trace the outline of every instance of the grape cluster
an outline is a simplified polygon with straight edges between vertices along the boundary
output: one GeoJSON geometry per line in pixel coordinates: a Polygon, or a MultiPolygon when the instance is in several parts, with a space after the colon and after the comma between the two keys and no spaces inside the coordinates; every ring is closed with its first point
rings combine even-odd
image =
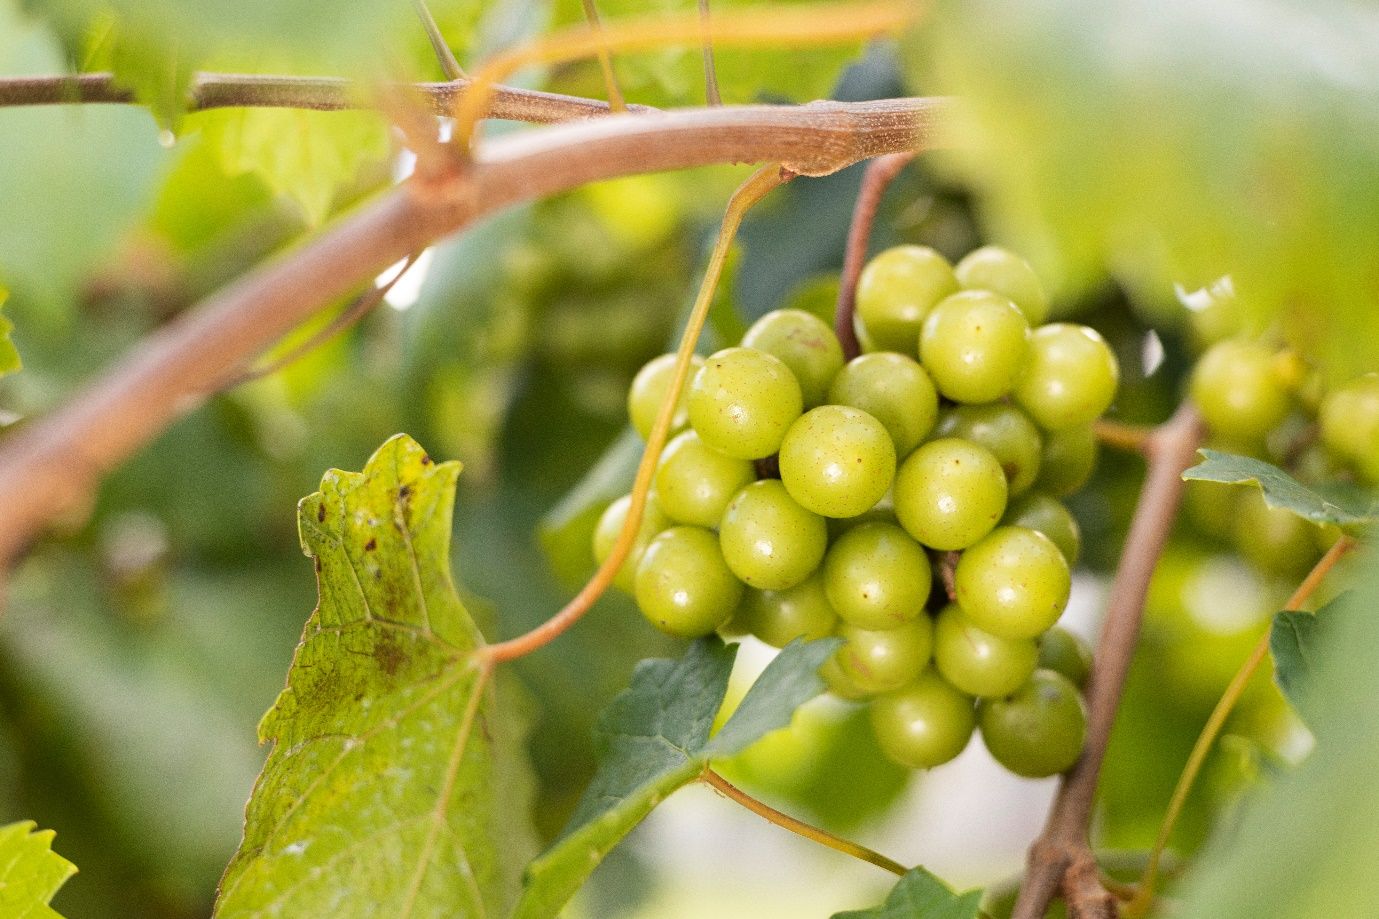
{"type": "MultiPolygon", "coordinates": [[[[1103,339],[1089,327],[1045,323],[1048,300],[1029,264],[1003,248],[983,247],[953,266],[933,249],[902,245],[877,255],[863,270],[857,290],[855,325],[864,352],[849,362],[830,326],[811,313],[783,308],[760,318],[735,346],[698,359],[673,421],[677,432],[661,457],[636,543],[616,578],[654,625],[674,636],[751,633],[772,646],[837,634],[844,642],[822,671],[835,695],[867,703],[878,742],[890,757],[913,768],[930,768],[956,757],[979,727],[991,754],[1017,775],[1048,776],[1069,768],[1081,750],[1086,718],[1080,691],[1090,656],[1080,640],[1055,626],[1066,605],[1080,541],[1079,526],[1060,499],[1079,488],[1092,471],[1098,450],[1091,425],[1112,402],[1118,381],[1117,361],[1103,339]]],[[[674,356],[662,355],[642,368],[628,394],[633,427],[646,436],[673,379],[674,356]]],[[[600,562],[606,559],[627,515],[630,495],[611,504],[598,524],[593,547],[600,562]]]]}

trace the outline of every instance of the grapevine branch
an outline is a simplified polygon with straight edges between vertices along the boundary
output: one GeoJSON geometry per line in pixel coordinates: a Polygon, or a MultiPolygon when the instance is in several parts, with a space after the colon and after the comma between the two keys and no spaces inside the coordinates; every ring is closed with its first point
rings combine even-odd
{"type": "Polygon", "coordinates": [[[914,151],[905,151],[876,158],[866,167],[855,205],[847,238],[835,316],[835,332],[843,348],[845,358],[851,360],[861,352],[854,324],[856,286],[865,262],[872,229],[884,193],[900,172],[914,157],[914,151]]]}
{"type": "Polygon", "coordinates": [[[1145,439],[1142,449],[1149,467],[1110,592],[1105,620],[1087,690],[1088,708],[1087,736],[1083,754],[1063,780],[1042,834],[1030,848],[1025,876],[1011,919],[1041,919],[1052,899],[1061,891],[1072,919],[1114,919],[1118,911],[1116,899],[1102,886],[1097,862],[1090,847],[1089,830],[1100,770],[1138,636],[1147,589],[1180,506],[1184,484],[1181,475],[1193,462],[1204,431],[1199,414],[1186,402],[1173,416],[1145,439]]]}

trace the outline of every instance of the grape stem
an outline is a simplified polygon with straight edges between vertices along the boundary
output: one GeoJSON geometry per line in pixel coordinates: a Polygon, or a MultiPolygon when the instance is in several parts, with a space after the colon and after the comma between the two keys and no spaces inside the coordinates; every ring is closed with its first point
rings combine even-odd
{"type": "Polygon", "coordinates": [[[702,44],[702,56],[705,85],[706,104],[710,106],[720,106],[722,102],[716,72],[716,67],[712,41],[708,33],[708,27],[710,15],[710,0],[698,0],[699,13],[705,34],[702,44]]]}
{"type": "MultiPolygon", "coordinates": [[[[1153,903],[1161,859],[1173,830],[1209,752],[1253,676],[1269,653],[1270,633],[1266,631],[1234,676],[1214,708],[1195,743],[1174,790],[1133,900],[1127,905],[1125,914],[1130,917],[1144,916],[1153,903]]],[[[1358,543],[1351,537],[1343,534],[1315,565],[1286,603],[1285,610],[1301,610],[1338,561],[1358,543]]]]}
{"type": "Polygon", "coordinates": [[[766,804],[738,788],[712,769],[706,768],[698,779],[720,794],[770,822],[802,837],[876,866],[898,876],[903,876],[907,870],[903,865],[862,845],[835,835],[784,813],[766,804]]]}
{"type": "Polygon", "coordinates": [[[841,343],[846,361],[861,354],[854,324],[855,300],[857,283],[866,260],[871,233],[882,198],[885,192],[902,170],[915,156],[914,152],[907,151],[878,157],[869,162],[865,168],[848,231],[835,315],[835,333],[841,343]]]}
{"type": "Polygon", "coordinates": [[[1101,419],[1094,423],[1093,430],[1098,441],[1105,445],[1130,452],[1143,453],[1155,430],[1152,426],[1128,424],[1105,419],[1101,419]]]}
{"type": "Polygon", "coordinates": [[[424,0],[413,0],[413,6],[426,34],[446,79],[452,82],[465,79],[467,75],[442,34],[439,26],[424,0]]]}
{"type": "Polygon", "coordinates": [[[1101,884],[1099,867],[1090,847],[1089,831],[1100,770],[1138,636],[1148,586],[1180,507],[1184,485],[1182,474],[1194,461],[1205,430],[1199,415],[1190,404],[1184,402],[1169,420],[1153,430],[1144,443],[1147,473],[1108,598],[1107,612],[1087,689],[1088,712],[1087,737],[1082,755],[1063,780],[1042,833],[1029,850],[1025,877],[1011,919],[1042,919],[1052,899],[1061,892],[1073,919],[1114,919],[1118,914],[1118,900],[1101,884]]]}
{"type": "Polygon", "coordinates": [[[958,563],[961,558],[961,551],[952,550],[944,552],[939,559],[939,568],[940,578],[949,602],[956,602],[957,597],[955,576],[958,563]]]}
{"type": "MultiPolygon", "coordinates": [[[[604,80],[610,108],[613,112],[627,112],[627,106],[613,67],[611,54],[606,44],[600,44],[597,50],[597,56],[604,80]]],[[[602,25],[595,0],[582,0],[584,14],[589,27],[596,33],[602,34],[602,25]]]]}

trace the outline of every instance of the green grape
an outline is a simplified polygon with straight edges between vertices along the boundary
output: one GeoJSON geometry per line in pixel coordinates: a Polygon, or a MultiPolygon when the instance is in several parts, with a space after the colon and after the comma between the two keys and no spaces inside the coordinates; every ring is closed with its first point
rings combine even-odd
{"type": "Polygon", "coordinates": [[[889,758],[911,768],[931,768],[952,760],[965,748],[975,728],[976,720],[972,699],[953,687],[930,668],[909,685],[876,698],[870,705],[872,727],[879,745],[889,758]]]}
{"type": "Polygon", "coordinates": [[[1370,373],[1339,387],[1326,395],[1321,402],[1319,413],[1322,440],[1326,447],[1343,459],[1356,465],[1362,476],[1371,483],[1379,483],[1379,374],[1370,373]]]}
{"type": "Polygon", "coordinates": [[[782,590],[761,590],[748,588],[735,618],[743,628],[768,645],[781,648],[797,637],[812,641],[832,634],[837,624],[837,616],[827,599],[821,572],[816,572],[799,584],[782,590]]]}
{"type": "Polygon", "coordinates": [[[1023,684],[1035,670],[1039,653],[1037,643],[1031,639],[1008,639],[991,634],[972,623],[955,603],[949,603],[937,616],[934,628],[933,655],[936,669],[954,687],[969,695],[981,697],[995,697],[1007,695],[1023,684]]]}
{"type": "Polygon", "coordinates": [[[893,441],[881,423],[865,412],[847,406],[825,405],[806,412],[789,429],[780,448],[779,463],[781,479],[792,497],[807,509],[827,517],[848,517],[860,514],[875,506],[890,486],[895,473],[896,456],[893,441]]]}
{"type": "Polygon", "coordinates": [[[685,431],[675,437],[667,446],[660,459],[654,479],[660,507],[667,517],[677,522],[710,528],[717,527],[730,501],[737,492],[756,479],[752,462],[727,456],[711,448],[693,431],[685,431]]]}
{"type": "Polygon", "coordinates": [[[1056,322],[1036,329],[1030,339],[1029,359],[1013,390],[1015,399],[1043,429],[1057,431],[1090,424],[1108,408],[1114,399],[1119,381],[1119,367],[1116,357],[1100,334],[1086,326],[1056,322]]]}
{"type": "Polygon", "coordinates": [[[1191,376],[1190,395],[1212,432],[1233,442],[1253,443],[1261,440],[1286,417],[1291,405],[1289,390],[1275,373],[1274,351],[1260,343],[1236,339],[1216,343],[1200,358],[1191,376]]]}
{"type": "Polygon", "coordinates": [[[870,260],[859,275],[855,303],[855,323],[858,327],[859,339],[864,337],[872,349],[915,354],[923,320],[936,303],[958,290],[958,284],[948,260],[931,248],[912,245],[902,245],[883,251],[870,260]]]}
{"type": "Polygon", "coordinates": [[[984,405],[960,405],[945,411],[939,420],[936,431],[939,436],[962,438],[987,448],[996,458],[1006,475],[1009,495],[1013,497],[1026,491],[1035,482],[1041,460],[1043,447],[1039,429],[1019,407],[1003,403],[992,403],[984,405]]]}
{"type": "Polygon", "coordinates": [[[837,375],[828,391],[828,402],[858,408],[876,418],[890,433],[898,458],[906,457],[932,431],[938,412],[938,395],[928,374],[914,359],[894,352],[866,353],[849,362],[837,375]]]}
{"type": "Polygon", "coordinates": [[[836,665],[845,676],[849,685],[870,695],[898,689],[916,679],[929,663],[934,644],[933,625],[927,616],[920,616],[911,621],[892,629],[876,630],[865,629],[843,623],[837,632],[846,642],[835,654],[836,665]]]}
{"type": "Polygon", "coordinates": [[[1069,596],[1071,580],[1068,564],[1059,548],[1044,534],[1023,527],[1002,526],[964,552],[954,574],[956,598],[966,616],[982,629],[1005,638],[1033,638],[1051,627],[1063,612],[1069,596]]]}
{"type": "MultiPolygon", "coordinates": [[[[642,519],[630,551],[614,578],[613,585],[629,593],[633,593],[635,574],[638,563],[648,543],[659,533],[672,525],[671,521],[664,515],[654,494],[648,496],[643,511],[642,519]]],[[[617,499],[608,506],[600,517],[593,535],[593,551],[596,561],[600,566],[608,558],[624,524],[631,501],[630,494],[617,499]]]]}
{"type": "Polygon", "coordinates": [[[1043,438],[1043,448],[1039,473],[1034,486],[1055,497],[1063,497],[1078,491],[1089,479],[1096,466],[1100,447],[1094,430],[1090,424],[1057,431],[1046,431],[1043,438]]]}
{"type": "Polygon", "coordinates": [[[991,291],[1010,299],[1022,312],[1031,326],[1044,323],[1049,310],[1048,299],[1043,286],[1035,271],[1025,259],[1001,247],[989,245],[973,251],[963,258],[954,269],[955,278],[963,289],[991,291]]]}
{"type": "Polygon", "coordinates": [[[692,638],[708,635],[729,621],[741,600],[744,587],[733,575],[722,556],[717,538],[711,530],[693,526],[674,526],[657,535],[647,546],[638,565],[635,578],[635,598],[644,616],[659,629],[671,635],[692,638]]]}
{"type": "Polygon", "coordinates": [[[1246,326],[1230,277],[1219,279],[1209,288],[1189,293],[1179,292],[1180,299],[1187,308],[1188,319],[1193,339],[1199,348],[1208,347],[1220,341],[1241,334],[1246,326]]]}
{"type": "Polygon", "coordinates": [[[922,445],[902,464],[896,476],[893,494],[897,519],[909,534],[924,545],[941,550],[963,549],[976,542],[992,530],[1005,510],[1007,495],[1006,477],[997,459],[984,447],[956,438],[944,438],[922,445]]]}
{"type": "MultiPolygon", "coordinates": [[[[673,380],[676,355],[672,353],[658,356],[644,365],[634,378],[628,391],[627,398],[629,418],[633,427],[644,440],[648,439],[662,402],[673,380]]],[[[687,387],[682,392],[671,425],[672,434],[688,425],[687,387]]],[[[704,362],[700,356],[693,355],[689,372],[690,379],[704,362]]]]}
{"type": "Polygon", "coordinates": [[[1093,658],[1091,649],[1081,637],[1060,626],[1053,626],[1039,638],[1038,667],[1059,673],[1080,689],[1084,688],[1091,673],[1093,658]]]}
{"type": "Polygon", "coordinates": [[[729,456],[741,459],[759,459],[776,452],[788,428],[801,414],[803,407],[800,385],[788,367],[775,356],[754,349],[738,347],[722,350],[710,356],[695,374],[689,389],[687,404],[691,425],[709,446],[729,456]]]}
{"type": "Polygon", "coordinates": [[[1243,556],[1259,570],[1288,578],[1300,576],[1310,570],[1319,554],[1315,544],[1316,526],[1284,508],[1271,508],[1264,502],[1262,492],[1249,488],[1242,493],[1237,501],[1231,523],[1235,543],[1243,556]]]}
{"type": "Polygon", "coordinates": [[[1056,499],[1039,492],[1029,492],[1011,503],[1001,521],[1002,525],[1022,527],[1042,533],[1058,546],[1070,568],[1075,565],[1080,553],[1081,537],[1080,526],[1066,506],[1056,499]]]}
{"type": "Polygon", "coordinates": [[[736,576],[750,587],[780,590],[799,584],[819,566],[827,546],[827,529],[823,518],[803,508],[791,498],[780,480],[770,479],[755,482],[741,489],[732,499],[724,513],[718,529],[723,558],[736,576]]]}
{"type": "Polygon", "coordinates": [[[940,393],[956,402],[985,403],[1001,398],[1011,391],[1029,353],[1030,326],[1022,313],[1011,301],[1000,295],[986,291],[968,290],[951,295],[935,306],[925,319],[920,335],[918,353],[940,393]]]}
{"type": "Polygon", "coordinates": [[[1008,770],[1023,777],[1038,778],[1059,774],[1072,767],[1081,753],[1086,731],[1086,709],[1076,687],[1063,675],[1049,670],[1037,670],[1029,681],[1009,698],[984,700],[979,707],[980,726],[984,742],[993,757],[1008,770]]]}
{"type": "Polygon", "coordinates": [[[862,701],[870,698],[872,694],[853,683],[851,678],[843,671],[836,654],[829,657],[820,668],[819,674],[824,680],[830,692],[843,699],[851,701],[862,701]]]}
{"type": "Polygon", "coordinates": [[[854,626],[871,629],[895,628],[922,615],[932,587],[932,571],[925,551],[899,527],[888,523],[875,522],[858,526],[839,537],[828,550],[823,567],[825,588],[831,604],[842,620],[854,626]]]}
{"type": "Polygon", "coordinates": [[[830,382],[843,366],[844,358],[842,348],[832,329],[818,317],[800,309],[778,309],[761,317],[746,332],[741,342],[742,346],[766,352],[780,359],[794,374],[800,386],[805,409],[817,406],[824,401],[830,382]]]}

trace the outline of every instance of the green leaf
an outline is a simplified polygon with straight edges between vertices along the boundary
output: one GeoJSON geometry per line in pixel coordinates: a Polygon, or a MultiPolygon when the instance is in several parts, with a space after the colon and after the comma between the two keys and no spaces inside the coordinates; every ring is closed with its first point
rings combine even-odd
{"type": "Polygon", "coordinates": [[[282,915],[407,916],[497,915],[505,912],[517,894],[521,864],[534,846],[528,822],[528,774],[511,705],[501,705],[479,652],[483,640],[456,593],[449,567],[450,536],[458,463],[435,464],[414,440],[398,434],[378,450],[361,473],[328,471],[319,491],[300,502],[299,523],[304,551],[317,562],[320,603],[307,624],[282,694],[260,724],[260,738],[275,744],[247,808],[244,842],[226,872],[216,908],[220,918],[282,915]]]}
{"type": "Polygon", "coordinates": [[[54,833],[50,830],[35,832],[35,824],[30,820],[0,826],[0,913],[11,919],[60,919],[59,914],[47,906],[52,897],[67,879],[77,872],[76,866],[51,850],[54,833]]]}
{"type": "Polygon", "coordinates": [[[905,874],[892,889],[883,905],[871,909],[836,913],[832,919],[977,919],[981,914],[980,909],[981,891],[974,890],[958,895],[941,880],[922,867],[916,867],[905,874]]]}
{"type": "MultiPolygon", "coordinates": [[[[22,364],[19,353],[11,338],[11,334],[14,328],[13,323],[0,313],[0,377],[18,371],[22,368],[22,364]]],[[[7,298],[8,292],[0,286],[0,307],[7,298]]]]}
{"type": "Polygon", "coordinates": [[[1352,527],[1379,520],[1379,505],[1369,498],[1361,499],[1354,495],[1325,495],[1313,488],[1299,482],[1286,472],[1266,462],[1253,458],[1205,448],[1199,451],[1205,460],[1183,474],[1184,480],[1256,485],[1261,489],[1266,505],[1287,510],[1313,523],[1352,527]]]}
{"type": "Polygon", "coordinates": [[[1291,705],[1311,723],[1316,721],[1316,704],[1311,695],[1319,673],[1325,666],[1325,650],[1330,635],[1338,626],[1337,621],[1355,613],[1349,594],[1343,594],[1314,613],[1302,611],[1282,611],[1275,615],[1270,634],[1270,649],[1274,663],[1276,683],[1291,705]]]}
{"type": "Polygon", "coordinates": [[[838,639],[790,643],[766,668],[719,733],[710,739],[711,726],[725,696],[737,648],[711,635],[694,643],[680,660],[644,660],[633,674],[631,685],[610,704],[599,721],[600,767],[560,839],[528,867],[526,889],[514,915],[523,919],[555,916],[607,853],[669,794],[698,778],[714,757],[731,755],[770,731],[787,726],[796,707],[825,689],[817,670],[837,645],[838,639]]]}

